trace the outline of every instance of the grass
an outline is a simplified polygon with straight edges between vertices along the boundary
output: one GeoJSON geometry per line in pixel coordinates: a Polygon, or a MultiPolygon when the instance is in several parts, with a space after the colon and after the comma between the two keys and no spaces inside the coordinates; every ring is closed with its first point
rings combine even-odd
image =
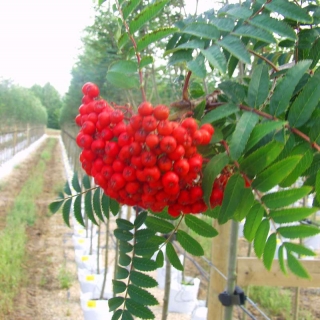
{"type": "Polygon", "coordinates": [[[60,286],[60,288],[64,289],[68,289],[71,287],[73,280],[73,276],[71,272],[66,269],[66,265],[64,264],[60,267],[58,275],[58,279],[60,286]]]}
{"type": "Polygon", "coordinates": [[[41,193],[43,188],[45,171],[47,170],[46,161],[50,160],[55,141],[49,141],[55,139],[49,139],[45,148],[35,168],[31,168],[30,176],[23,186],[20,192],[15,199],[12,207],[7,216],[6,222],[6,226],[0,233],[0,317],[12,310],[12,306],[13,298],[19,293],[19,288],[25,276],[22,266],[25,260],[26,256],[25,250],[27,241],[26,227],[34,224],[37,216],[37,210],[36,201],[41,193]]]}
{"type": "Polygon", "coordinates": [[[250,286],[250,293],[249,295],[251,299],[265,310],[269,316],[282,316],[286,319],[290,319],[291,303],[292,299],[290,289],[283,289],[279,287],[261,286],[250,286]]]}

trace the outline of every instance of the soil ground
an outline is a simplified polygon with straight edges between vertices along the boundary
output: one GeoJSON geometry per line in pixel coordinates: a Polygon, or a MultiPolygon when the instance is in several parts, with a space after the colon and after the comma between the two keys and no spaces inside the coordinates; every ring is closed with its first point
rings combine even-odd
{"type": "MultiPolygon", "coordinates": [[[[57,140],[45,177],[45,187],[37,202],[38,206],[37,221],[34,226],[28,228],[27,258],[23,266],[25,273],[25,280],[21,287],[19,295],[15,299],[14,311],[6,316],[3,320],[82,320],[83,316],[79,301],[80,289],[77,277],[77,270],[74,258],[74,251],[71,238],[72,230],[65,226],[61,214],[49,215],[48,205],[55,197],[65,178],[60,145],[57,140]],[[62,267],[71,274],[72,281],[70,289],[60,289],[59,272],[62,267]]],[[[35,166],[44,147],[45,141],[30,157],[18,165],[6,179],[0,181],[0,231],[5,225],[5,216],[12,205],[14,199],[27,179],[31,168],[35,166]]],[[[320,319],[320,302],[318,289],[301,289],[300,294],[301,308],[309,310],[312,314],[312,318],[298,318],[302,319],[320,319]]],[[[199,272],[192,264],[188,263],[186,275],[200,276],[201,282],[200,299],[206,299],[206,282],[199,272]]],[[[189,320],[190,316],[175,314],[170,314],[167,320],[189,320]]],[[[240,255],[246,255],[247,249],[247,242],[240,239],[239,244],[240,255]]],[[[153,293],[161,303],[163,296],[163,291],[154,288],[153,293]]],[[[161,320],[161,306],[152,308],[157,320],[161,320]]],[[[50,136],[57,138],[57,132],[49,132],[50,136]]],[[[264,319],[252,310],[257,319],[264,319]]],[[[274,317],[271,319],[286,320],[282,317],[274,317]]],[[[235,319],[240,319],[235,311],[235,319]]]]}

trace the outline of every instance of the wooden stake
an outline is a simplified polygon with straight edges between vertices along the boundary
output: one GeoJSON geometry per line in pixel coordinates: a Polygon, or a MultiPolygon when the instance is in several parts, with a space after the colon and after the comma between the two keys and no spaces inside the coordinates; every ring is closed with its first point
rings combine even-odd
{"type": "MultiPolygon", "coordinates": [[[[219,223],[215,219],[213,225],[220,234],[212,240],[211,257],[211,262],[223,275],[227,275],[228,262],[228,258],[230,246],[230,239],[231,221],[225,224],[221,225],[217,224],[219,223]]],[[[208,309],[207,320],[220,320],[224,318],[224,307],[221,303],[218,298],[219,294],[223,292],[226,288],[226,277],[223,277],[215,268],[211,267],[210,270],[210,284],[208,292],[208,309]]]]}

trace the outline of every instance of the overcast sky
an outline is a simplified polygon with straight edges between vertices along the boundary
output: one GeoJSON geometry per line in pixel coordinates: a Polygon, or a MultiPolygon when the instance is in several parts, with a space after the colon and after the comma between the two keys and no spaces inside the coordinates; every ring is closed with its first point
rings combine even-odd
{"type": "MultiPolygon", "coordinates": [[[[0,0],[0,78],[11,79],[16,83],[24,87],[30,87],[35,83],[42,86],[49,81],[62,95],[67,91],[71,80],[70,71],[76,60],[81,46],[82,30],[92,22],[94,0],[0,0]]],[[[199,0],[199,12],[209,9],[217,1],[199,0]]],[[[194,13],[196,0],[186,0],[188,12],[194,13]]]]}

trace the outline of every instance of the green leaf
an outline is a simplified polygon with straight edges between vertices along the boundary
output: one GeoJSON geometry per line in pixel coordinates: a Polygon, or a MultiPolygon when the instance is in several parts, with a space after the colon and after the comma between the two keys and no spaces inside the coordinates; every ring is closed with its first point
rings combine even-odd
{"type": "Polygon", "coordinates": [[[257,189],[263,192],[265,192],[271,189],[278,184],[285,178],[289,175],[299,162],[302,156],[291,156],[293,157],[286,158],[272,165],[261,173],[252,183],[252,187],[257,189]]]}
{"type": "Polygon", "coordinates": [[[159,251],[156,257],[156,262],[158,266],[158,268],[161,268],[164,264],[164,255],[162,250],[159,250],[159,251]]]}
{"type": "Polygon", "coordinates": [[[286,238],[293,239],[310,237],[316,235],[320,233],[320,229],[314,226],[310,225],[301,225],[297,226],[288,226],[278,227],[277,230],[280,234],[282,236],[286,238]]]}
{"type": "Polygon", "coordinates": [[[227,15],[230,15],[236,18],[241,19],[245,19],[249,18],[252,15],[253,11],[245,7],[238,4],[236,4],[229,9],[226,12],[227,15]]]}
{"type": "Polygon", "coordinates": [[[289,124],[293,127],[298,128],[304,125],[310,118],[313,112],[319,103],[320,97],[320,91],[319,87],[320,77],[320,67],[315,73],[309,80],[299,95],[295,100],[289,110],[288,117],[289,124]]]}
{"type": "MultiPolygon", "coordinates": [[[[134,284],[141,287],[149,288],[156,287],[158,284],[156,280],[150,276],[148,275],[135,270],[132,270],[130,274],[130,281],[134,284]]],[[[161,252],[163,251],[158,251],[161,252]]]]}
{"type": "Polygon", "coordinates": [[[138,15],[137,14],[134,18],[130,23],[129,25],[130,33],[133,34],[137,31],[149,21],[152,21],[153,18],[157,16],[157,15],[165,6],[168,2],[170,0],[160,0],[146,6],[138,15]]]}
{"type": "Polygon", "coordinates": [[[303,246],[304,245],[288,242],[284,242],[283,246],[284,245],[288,251],[292,251],[302,256],[316,256],[316,253],[313,251],[303,246]]]}
{"type": "Polygon", "coordinates": [[[94,216],[93,210],[92,197],[92,192],[90,191],[88,191],[85,195],[84,203],[85,207],[85,212],[89,220],[93,222],[94,224],[98,225],[94,216]]]}
{"type": "Polygon", "coordinates": [[[275,116],[278,116],[285,112],[289,105],[293,92],[299,81],[308,69],[311,64],[311,60],[305,60],[299,62],[294,66],[290,68],[282,80],[278,83],[272,96],[270,100],[270,106],[269,104],[270,113],[275,116]]]}
{"type": "Polygon", "coordinates": [[[155,235],[155,231],[154,230],[143,228],[145,229],[143,229],[136,231],[135,236],[136,242],[145,242],[149,239],[155,235]]]}
{"type": "Polygon", "coordinates": [[[110,71],[107,74],[106,78],[113,86],[125,89],[129,89],[138,88],[139,86],[139,82],[138,78],[136,74],[128,76],[127,74],[118,72],[110,71]]]}
{"type": "Polygon", "coordinates": [[[186,62],[193,60],[192,54],[193,50],[191,49],[187,49],[185,50],[181,50],[173,53],[169,59],[168,65],[174,65],[179,63],[186,62]]]}
{"type": "Polygon", "coordinates": [[[285,265],[284,251],[284,247],[282,244],[278,249],[278,260],[281,271],[285,274],[287,274],[286,263],[285,265]]]}
{"type": "Polygon", "coordinates": [[[270,211],[270,217],[277,223],[286,223],[298,221],[302,220],[308,217],[319,210],[318,208],[289,208],[285,209],[275,211],[271,210],[270,211]]]}
{"type": "Polygon", "coordinates": [[[278,1],[273,1],[266,3],[265,8],[272,12],[276,12],[282,15],[286,18],[288,18],[299,22],[306,23],[312,23],[313,20],[311,16],[308,15],[304,9],[299,6],[298,6],[292,2],[290,2],[286,0],[276,0],[278,1]]]}
{"type": "Polygon", "coordinates": [[[130,284],[128,287],[128,293],[129,295],[134,301],[139,302],[143,302],[144,305],[158,305],[159,303],[155,297],[147,291],[144,289],[142,289],[134,285],[130,284]]]}
{"type": "Polygon", "coordinates": [[[137,51],[140,52],[149,46],[150,44],[155,43],[160,40],[164,38],[173,33],[178,31],[178,28],[172,28],[167,27],[165,28],[158,29],[146,35],[139,39],[139,40],[137,43],[137,51]]]}
{"type": "Polygon", "coordinates": [[[315,188],[316,195],[315,196],[318,202],[320,202],[320,171],[318,171],[316,175],[316,179],[315,188]]]}
{"type": "Polygon", "coordinates": [[[116,279],[126,279],[129,275],[129,271],[125,268],[118,266],[116,272],[116,279]]]}
{"type": "Polygon", "coordinates": [[[123,253],[128,253],[132,251],[133,249],[133,245],[126,241],[122,240],[120,240],[119,243],[119,247],[120,251],[125,252],[123,253]]]}
{"type": "Polygon", "coordinates": [[[193,215],[186,215],[185,218],[185,222],[188,227],[196,233],[201,236],[210,238],[215,236],[218,235],[218,231],[210,225],[209,224],[193,215]]]}
{"type": "Polygon", "coordinates": [[[130,231],[117,228],[117,229],[114,230],[114,234],[117,239],[124,241],[131,241],[133,239],[133,235],[130,231]]]}
{"type": "Polygon", "coordinates": [[[184,249],[191,254],[195,256],[200,256],[204,255],[204,251],[202,247],[199,242],[185,232],[181,230],[178,230],[177,233],[177,240],[184,249]]]}
{"type": "Polygon", "coordinates": [[[239,202],[241,201],[244,188],[244,182],[243,178],[240,174],[236,173],[236,174],[232,175],[230,179],[228,181],[225,189],[224,194],[223,200],[218,219],[219,223],[219,224],[223,224],[227,222],[230,218],[232,218],[237,208],[239,202]]]}
{"type": "Polygon", "coordinates": [[[254,250],[258,258],[261,258],[262,255],[265,247],[266,242],[269,232],[270,228],[270,224],[268,219],[263,219],[265,220],[262,220],[256,232],[254,242],[254,250]]]}
{"type": "Polygon", "coordinates": [[[120,206],[118,202],[114,199],[110,198],[110,209],[113,215],[115,216],[119,213],[120,209],[120,206]]]}
{"type": "Polygon", "coordinates": [[[297,37],[296,34],[292,28],[284,22],[273,18],[268,15],[264,14],[258,14],[260,15],[256,15],[253,19],[248,20],[249,23],[254,26],[259,27],[267,31],[276,33],[281,36],[285,37],[288,39],[295,41],[297,37]]]}
{"type": "Polygon", "coordinates": [[[232,55],[236,57],[243,62],[246,63],[250,64],[250,56],[246,48],[242,42],[237,37],[230,35],[229,35],[225,37],[220,41],[218,41],[218,45],[219,45],[231,53],[232,55]]]}
{"type": "Polygon", "coordinates": [[[268,166],[276,159],[283,149],[284,145],[277,141],[273,140],[273,141],[251,153],[250,155],[239,162],[241,170],[247,173],[254,175],[258,173],[268,166]]]}
{"type": "Polygon", "coordinates": [[[138,255],[143,256],[150,257],[159,249],[159,245],[163,243],[164,241],[164,240],[161,236],[161,242],[153,241],[153,238],[151,238],[147,241],[146,242],[142,242],[142,241],[135,244],[135,254],[138,255]]]}
{"type": "Polygon", "coordinates": [[[270,235],[265,245],[264,251],[263,254],[263,263],[266,268],[266,269],[270,271],[271,269],[275,254],[276,250],[277,242],[277,237],[276,233],[274,233],[270,235]]]}
{"type": "Polygon", "coordinates": [[[168,242],[166,245],[166,254],[172,266],[178,270],[183,271],[183,265],[182,265],[180,260],[172,244],[173,243],[168,242]]]}
{"type": "Polygon", "coordinates": [[[65,185],[64,186],[64,192],[68,195],[72,195],[72,192],[70,188],[69,181],[66,181],[65,185]]]}
{"type": "Polygon", "coordinates": [[[318,144],[319,146],[320,142],[320,126],[313,125],[310,129],[309,134],[310,139],[312,143],[314,142],[318,144]]]}
{"type": "Polygon", "coordinates": [[[157,217],[148,216],[145,221],[146,226],[154,231],[166,234],[172,232],[174,229],[174,225],[171,223],[162,219],[156,218],[157,217]]]}
{"type": "Polygon", "coordinates": [[[244,102],[246,98],[246,87],[234,81],[228,80],[221,82],[218,86],[222,91],[233,103],[238,104],[244,102]]]}
{"type": "Polygon", "coordinates": [[[302,144],[294,149],[291,153],[291,155],[296,155],[294,154],[300,155],[302,156],[299,162],[292,172],[280,183],[281,188],[282,187],[289,187],[296,182],[296,181],[302,174],[304,172],[309,168],[312,162],[313,158],[313,153],[310,148],[311,147],[307,144],[302,144]]]}
{"type": "Polygon", "coordinates": [[[274,37],[271,34],[264,30],[253,26],[247,25],[243,25],[233,31],[233,34],[237,35],[251,38],[268,43],[275,43],[276,41],[274,37]]]}
{"type": "Polygon", "coordinates": [[[104,215],[108,220],[110,215],[110,213],[109,215],[110,207],[110,198],[104,193],[103,192],[101,199],[101,208],[104,215]]]}
{"type": "Polygon", "coordinates": [[[220,47],[214,44],[214,45],[211,46],[205,49],[200,49],[201,53],[207,58],[208,62],[223,74],[226,72],[227,66],[227,62],[223,52],[221,51],[220,47]]]}
{"type": "Polygon", "coordinates": [[[244,112],[237,123],[236,127],[232,135],[230,143],[230,156],[232,160],[238,160],[242,153],[245,148],[247,142],[252,131],[256,124],[259,120],[259,116],[257,114],[250,112],[244,112]]]}
{"type": "Polygon", "coordinates": [[[132,61],[128,60],[119,60],[110,65],[108,72],[117,72],[123,74],[129,74],[136,73],[138,69],[138,65],[137,62],[132,61]]]}
{"type": "Polygon", "coordinates": [[[126,20],[129,16],[138,6],[141,2],[141,0],[131,0],[127,2],[126,2],[124,6],[122,7],[123,19],[126,20]]]}
{"type": "Polygon", "coordinates": [[[180,32],[190,34],[194,36],[200,37],[206,39],[215,40],[219,38],[220,34],[219,29],[218,31],[217,27],[212,24],[203,22],[194,22],[189,24],[180,32]]]}
{"type": "Polygon", "coordinates": [[[233,19],[225,17],[221,18],[215,18],[215,17],[210,19],[210,22],[214,25],[220,30],[222,31],[231,32],[234,28],[234,23],[233,19]]]}
{"type": "MultiPolygon", "coordinates": [[[[114,313],[111,319],[112,320],[119,320],[121,316],[123,316],[123,311],[125,310],[119,309],[115,312],[114,313]]],[[[123,319],[123,317],[121,318],[123,319]]]]}
{"type": "Polygon", "coordinates": [[[287,122],[281,121],[266,121],[256,125],[251,134],[247,144],[246,146],[246,150],[249,150],[254,146],[264,137],[268,134],[276,130],[281,130],[279,129],[283,128],[286,123],[287,122]]]}
{"type": "Polygon", "coordinates": [[[147,217],[148,213],[147,211],[144,211],[140,212],[137,216],[134,221],[134,226],[137,230],[138,229],[142,226],[145,221],[147,217]]]}
{"type": "Polygon", "coordinates": [[[133,315],[142,319],[154,319],[155,317],[152,311],[147,307],[146,307],[142,304],[137,302],[132,299],[126,299],[125,305],[128,311],[133,315]]]}
{"type": "Polygon", "coordinates": [[[130,41],[130,39],[127,33],[124,33],[119,37],[118,42],[118,48],[121,49],[130,41]]]}
{"type": "Polygon", "coordinates": [[[200,54],[193,60],[188,62],[187,64],[187,68],[196,76],[202,78],[202,79],[206,77],[206,69],[204,61],[205,60],[203,55],[201,54],[200,54]]]}
{"type": "Polygon", "coordinates": [[[113,291],[115,294],[124,292],[126,290],[127,286],[124,282],[116,280],[112,280],[113,286],[113,291]]]}
{"type": "Polygon", "coordinates": [[[90,189],[91,187],[90,179],[88,175],[84,174],[86,175],[83,176],[82,183],[85,189],[90,189]]]}
{"type": "Polygon", "coordinates": [[[258,65],[254,68],[248,91],[248,98],[247,98],[249,106],[254,107],[252,108],[257,108],[264,103],[264,102],[268,96],[269,92],[269,77],[267,65],[261,64],[259,65],[258,65]]]}
{"type": "Polygon", "coordinates": [[[157,269],[158,268],[157,263],[153,260],[145,258],[133,257],[132,262],[134,268],[141,271],[152,271],[157,269]]]}
{"type": "Polygon", "coordinates": [[[139,67],[141,69],[148,65],[153,63],[154,61],[153,57],[151,56],[145,56],[141,59],[139,67]]]}
{"type": "Polygon", "coordinates": [[[239,111],[239,107],[233,104],[229,104],[229,103],[220,106],[209,112],[201,119],[201,124],[208,123],[213,123],[217,121],[227,117],[239,111]]]}
{"type": "Polygon", "coordinates": [[[305,186],[301,186],[303,187],[279,191],[267,194],[262,197],[261,200],[267,207],[271,209],[275,209],[291,205],[300,199],[306,196],[312,191],[312,187],[305,186]]]}
{"type": "Polygon", "coordinates": [[[199,39],[200,38],[196,38],[187,42],[184,42],[176,47],[166,51],[164,54],[164,56],[165,56],[171,53],[178,51],[182,49],[203,49],[205,45],[205,40],[199,39]]]}
{"type": "Polygon", "coordinates": [[[125,219],[119,218],[117,220],[116,218],[116,223],[118,227],[119,228],[123,230],[130,230],[134,229],[134,225],[129,221],[125,219]]]}
{"type": "Polygon", "coordinates": [[[124,302],[124,298],[122,297],[116,297],[108,299],[108,301],[109,311],[113,311],[120,307],[123,303],[124,302]]]}
{"type": "Polygon", "coordinates": [[[204,200],[208,205],[209,207],[210,201],[210,196],[212,191],[212,187],[215,179],[220,173],[224,167],[228,164],[229,160],[229,159],[226,153],[221,153],[217,155],[211,158],[211,159],[206,166],[203,173],[203,177],[202,188],[204,192],[204,200]]]}
{"type": "Polygon", "coordinates": [[[308,58],[312,60],[312,65],[311,63],[310,69],[313,69],[317,64],[320,58],[320,38],[318,38],[313,44],[311,49],[310,50],[308,58]]]}
{"type": "Polygon", "coordinates": [[[81,187],[79,183],[79,180],[77,172],[74,172],[74,174],[72,180],[72,185],[73,189],[77,192],[81,192],[81,187]]]}
{"type": "Polygon", "coordinates": [[[60,208],[64,202],[64,200],[59,200],[61,201],[55,201],[49,204],[49,209],[53,214],[57,212],[60,208]]]}
{"type": "Polygon", "coordinates": [[[301,278],[311,279],[308,273],[296,257],[289,251],[289,253],[287,250],[287,261],[289,269],[296,275],[301,278]]]}
{"type": "Polygon", "coordinates": [[[125,253],[120,251],[119,256],[119,263],[120,265],[125,267],[129,266],[129,265],[131,262],[131,257],[125,253]]]}
{"type": "Polygon", "coordinates": [[[104,218],[102,214],[101,203],[100,188],[97,188],[94,193],[93,198],[93,205],[94,211],[98,217],[102,222],[104,222],[104,218]]]}
{"type": "Polygon", "coordinates": [[[74,215],[79,224],[81,224],[84,228],[85,226],[84,222],[83,220],[81,204],[82,202],[82,197],[83,196],[79,195],[75,198],[73,205],[74,215]]]}
{"type": "Polygon", "coordinates": [[[262,207],[260,203],[256,203],[250,210],[246,218],[244,226],[244,237],[250,242],[254,239],[257,231],[260,225],[264,215],[265,211],[263,207],[262,207]]]}
{"type": "Polygon", "coordinates": [[[254,196],[251,188],[244,188],[242,191],[242,197],[234,213],[233,219],[234,219],[237,221],[241,221],[246,217],[254,202],[254,196]]]}
{"type": "Polygon", "coordinates": [[[62,213],[63,219],[67,226],[70,227],[70,223],[69,220],[71,208],[72,203],[72,199],[67,199],[62,208],[62,213]]]}

